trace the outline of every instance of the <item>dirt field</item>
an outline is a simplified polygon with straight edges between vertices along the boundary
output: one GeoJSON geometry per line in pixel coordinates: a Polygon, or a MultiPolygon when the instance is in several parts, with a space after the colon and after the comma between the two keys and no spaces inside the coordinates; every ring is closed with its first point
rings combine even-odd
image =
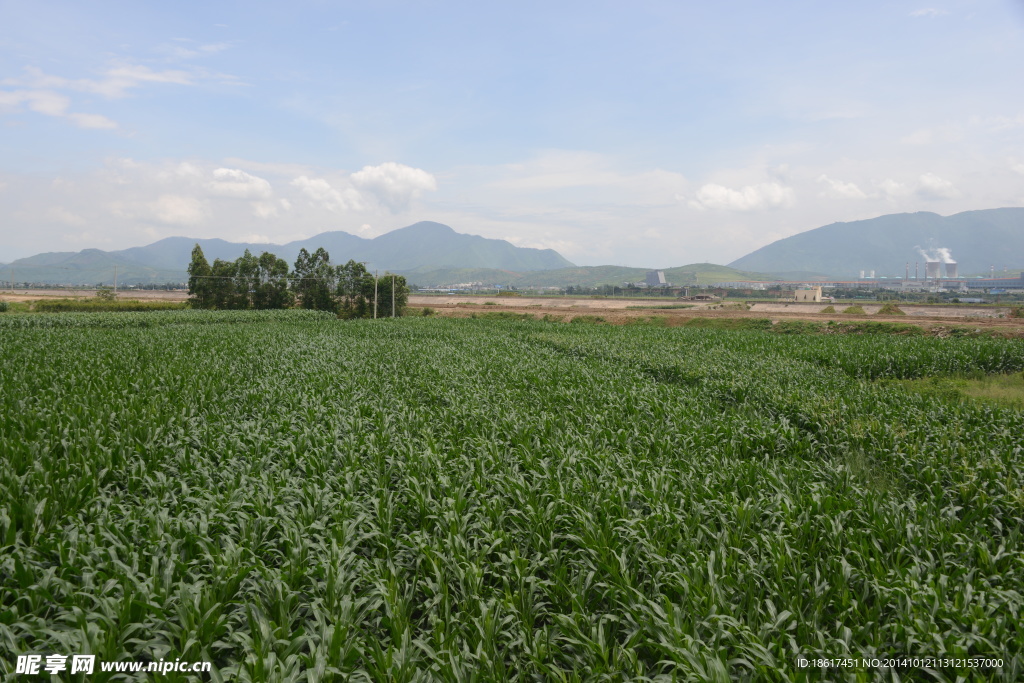
{"type": "MultiPolygon", "coordinates": [[[[612,324],[621,324],[652,317],[666,318],[665,324],[672,326],[685,324],[687,320],[698,317],[723,318],[769,318],[773,320],[840,321],[869,321],[913,324],[929,329],[939,329],[952,326],[984,330],[997,330],[1002,333],[1024,336],[1024,319],[992,317],[993,313],[1009,316],[1009,308],[999,309],[948,306],[936,307],[913,306],[901,307],[907,314],[903,316],[881,316],[869,313],[864,315],[820,314],[827,304],[755,304],[751,310],[742,310],[739,302],[703,304],[681,309],[660,309],[656,306],[678,305],[684,303],[671,300],[664,301],[611,299],[560,299],[517,297],[462,297],[410,296],[411,308],[433,308],[438,315],[457,317],[500,311],[529,314],[541,319],[548,314],[568,321],[581,316],[597,316],[612,324]],[[651,308],[629,308],[646,305],[651,308]]],[[[882,306],[868,304],[864,311],[877,310],[882,306]]],[[[840,311],[847,306],[841,304],[840,311]]]]}
{"type": "MultiPolygon", "coordinates": [[[[881,304],[863,304],[866,315],[849,315],[841,313],[846,304],[836,305],[837,314],[820,313],[828,304],[754,303],[749,310],[741,310],[741,302],[692,303],[669,299],[616,299],[572,298],[410,295],[409,302],[412,309],[433,308],[439,316],[468,317],[474,314],[502,311],[529,314],[539,318],[549,315],[568,321],[580,316],[596,316],[611,324],[621,324],[652,317],[665,318],[665,325],[678,326],[695,317],[728,318],[769,318],[773,320],[842,321],[873,321],[912,324],[931,329],[947,326],[966,327],[1024,336],[1024,319],[1010,318],[1010,307],[926,306],[900,305],[905,316],[879,316],[874,313],[881,308],[881,304]],[[685,304],[694,306],[690,308],[657,308],[661,306],[679,306],[685,304]]],[[[95,295],[94,289],[53,289],[49,290],[0,290],[0,301],[29,301],[41,299],[70,297],[87,298],[95,295]]],[[[160,290],[124,290],[117,292],[120,299],[183,301],[187,299],[187,292],[160,290]]]]}

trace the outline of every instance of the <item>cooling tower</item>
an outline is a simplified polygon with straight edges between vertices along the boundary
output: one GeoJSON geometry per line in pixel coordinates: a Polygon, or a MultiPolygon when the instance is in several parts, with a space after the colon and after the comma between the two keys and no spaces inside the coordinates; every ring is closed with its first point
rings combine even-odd
{"type": "Polygon", "coordinates": [[[958,276],[958,268],[956,262],[947,262],[945,265],[946,278],[952,279],[956,279],[958,276]]]}
{"type": "Polygon", "coordinates": [[[926,278],[930,280],[940,279],[940,269],[941,263],[938,261],[926,261],[926,278]]]}

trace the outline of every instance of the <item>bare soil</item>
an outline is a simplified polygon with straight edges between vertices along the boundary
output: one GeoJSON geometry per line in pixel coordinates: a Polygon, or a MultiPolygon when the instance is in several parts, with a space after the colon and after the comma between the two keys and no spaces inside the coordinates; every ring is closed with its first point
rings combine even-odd
{"type": "MultiPolygon", "coordinates": [[[[793,320],[824,322],[830,320],[841,322],[881,322],[911,324],[941,334],[944,328],[956,327],[1024,337],[1024,319],[1008,317],[1009,308],[1000,311],[992,308],[901,306],[905,316],[853,315],[840,313],[821,314],[827,304],[795,305],[769,304],[770,310],[764,310],[759,303],[750,310],[741,310],[742,304],[730,302],[716,302],[683,309],[660,309],[652,307],[677,303],[671,300],[663,301],[616,299],[568,299],[513,297],[457,297],[410,296],[409,306],[415,309],[432,308],[438,316],[463,317],[501,311],[531,315],[537,318],[548,316],[559,317],[566,322],[581,316],[596,316],[611,324],[624,324],[662,317],[667,326],[679,326],[694,318],[768,318],[774,321],[793,320]],[[1007,316],[1003,318],[991,317],[994,310],[1007,316]],[[630,309],[631,306],[652,306],[644,309],[630,309]]],[[[839,304],[837,311],[847,307],[839,304]]]]}

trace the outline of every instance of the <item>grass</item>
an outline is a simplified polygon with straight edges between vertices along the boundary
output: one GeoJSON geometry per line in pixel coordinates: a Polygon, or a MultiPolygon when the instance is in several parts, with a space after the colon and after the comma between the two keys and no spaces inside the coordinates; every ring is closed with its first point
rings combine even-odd
{"type": "Polygon", "coordinates": [[[98,298],[82,299],[65,298],[63,299],[45,299],[32,302],[31,307],[33,311],[49,313],[66,312],[134,312],[157,311],[184,310],[189,307],[187,302],[125,300],[121,299],[107,300],[98,298]]]}
{"type": "Polygon", "coordinates": [[[899,681],[1023,679],[1024,542],[1024,411],[995,409],[988,402],[935,400],[893,382],[937,375],[976,377],[1024,372],[1024,346],[1013,340],[864,334],[804,334],[645,325],[563,325],[501,317],[342,321],[302,311],[0,315],[0,678],[14,678],[14,654],[89,652],[103,659],[210,660],[220,681],[874,680],[879,670],[799,670],[797,657],[927,655],[1003,657],[1002,669],[899,669],[899,681]]]}
{"type": "Polygon", "coordinates": [[[835,314],[836,310],[833,305],[829,305],[820,311],[820,313],[825,314],[835,314]]]}
{"type": "Polygon", "coordinates": [[[843,314],[858,315],[865,315],[865,311],[860,304],[850,306],[843,310],[843,314]]]}
{"type": "Polygon", "coordinates": [[[897,305],[891,302],[887,302],[881,307],[877,313],[879,315],[895,315],[900,316],[907,315],[897,305]]]}
{"type": "Polygon", "coordinates": [[[917,393],[953,401],[972,400],[990,404],[1020,409],[1024,409],[1024,373],[989,375],[981,373],[973,373],[969,375],[939,376],[899,381],[900,386],[917,393]]]}

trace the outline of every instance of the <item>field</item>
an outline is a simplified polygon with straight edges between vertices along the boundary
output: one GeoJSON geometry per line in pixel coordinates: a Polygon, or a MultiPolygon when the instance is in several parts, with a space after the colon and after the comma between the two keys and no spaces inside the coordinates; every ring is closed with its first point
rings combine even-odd
{"type": "Polygon", "coordinates": [[[267,681],[814,680],[1021,680],[1024,676],[1024,444],[1024,412],[995,402],[909,389],[902,379],[1018,373],[1024,369],[1024,345],[1019,340],[886,335],[790,334],[645,325],[575,325],[533,320],[427,318],[346,322],[310,312],[163,312],[0,315],[0,674],[12,675],[15,654],[88,652],[104,660],[210,660],[217,680],[267,681]],[[1002,668],[799,669],[797,659],[854,655],[1001,657],[1002,668]]]}

